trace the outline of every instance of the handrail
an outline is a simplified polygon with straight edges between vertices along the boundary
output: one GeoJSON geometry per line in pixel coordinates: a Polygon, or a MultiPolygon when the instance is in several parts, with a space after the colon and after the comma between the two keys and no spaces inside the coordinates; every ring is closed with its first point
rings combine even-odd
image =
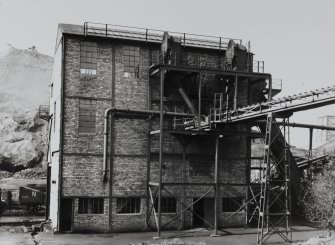
{"type": "Polygon", "coordinates": [[[171,52],[167,54],[161,51],[155,51],[151,53],[149,58],[149,62],[151,66],[163,65],[166,61],[166,57],[169,57],[168,65],[178,66],[180,65],[185,66],[189,66],[207,68],[213,68],[227,70],[232,70],[236,69],[240,71],[262,73],[264,73],[264,61],[254,61],[254,63],[262,64],[262,66],[252,65],[249,63],[252,61],[245,58],[228,58],[224,56],[212,56],[214,55],[209,56],[201,54],[171,52]]]}
{"type": "MultiPolygon", "coordinates": [[[[161,42],[165,31],[161,30],[152,29],[119,25],[105,24],[101,23],[89,22],[84,22],[84,35],[94,35],[108,37],[117,37],[114,32],[122,33],[126,33],[128,38],[133,39],[145,41],[156,42],[161,42]],[[139,35],[135,37],[130,37],[129,35],[139,35]]],[[[169,31],[170,34],[179,36],[181,39],[183,44],[187,46],[198,46],[207,48],[218,49],[220,50],[228,45],[229,40],[233,40],[238,43],[242,44],[242,39],[231,38],[227,37],[221,37],[206,35],[192,34],[190,33],[172,32],[169,31]]]]}

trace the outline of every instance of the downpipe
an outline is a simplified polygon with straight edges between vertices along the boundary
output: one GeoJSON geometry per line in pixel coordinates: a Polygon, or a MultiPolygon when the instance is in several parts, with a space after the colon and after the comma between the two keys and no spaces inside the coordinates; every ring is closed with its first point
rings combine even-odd
{"type": "MultiPolygon", "coordinates": [[[[115,115],[116,113],[123,114],[129,114],[141,116],[158,116],[160,115],[160,111],[149,110],[129,109],[117,109],[113,107],[106,110],[104,116],[104,129],[103,136],[104,134],[103,153],[103,165],[102,178],[102,182],[105,183],[107,179],[107,156],[108,134],[108,121],[109,115],[115,115]]],[[[183,113],[171,112],[166,112],[166,111],[162,114],[166,116],[177,117],[194,117],[194,115],[192,114],[183,113]]]]}

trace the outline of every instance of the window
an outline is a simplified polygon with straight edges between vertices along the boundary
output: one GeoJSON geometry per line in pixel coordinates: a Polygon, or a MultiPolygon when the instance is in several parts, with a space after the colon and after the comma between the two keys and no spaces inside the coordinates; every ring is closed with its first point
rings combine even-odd
{"type": "Polygon", "coordinates": [[[84,133],[95,133],[96,119],[96,100],[84,99],[80,99],[79,102],[79,132],[84,133]]]}
{"type": "Polygon", "coordinates": [[[124,61],[123,59],[124,67],[124,72],[134,73],[138,73],[139,65],[140,49],[139,47],[131,46],[124,46],[124,56],[123,54],[124,61]]]}
{"type": "Polygon", "coordinates": [[[222,198],[222,212],[234,212],[236,211],[242,206],[244,197],[233,197],[231,198],[222,198]]]}
{"type": "MultiPolygon", "coordinates": [[[[161,212],[164,213],[176,213],[176,198],[162,198],[161,201],[161,212]]],[[[157,198],[154,205],[156,212],[158,212],[158,200],[157,198]]]]}
{"type": "Polygon", "coordinates": [[[97,69],[97,43],[95,42],[81,41],[80,52],[80,72],[81,74],[85,74],[96,75],[97,69]]]}
{"type": "Polygon", "coordinates": [[[81,214],[103,214],[104,212],[104,199],[102,198],[79,198],[78,209],[78,213],[81,214]]]}
{"type": "Polygon", "coordinates": [[[118,198],[117,200],[116,213],[119,214],[138,213],[140,213],[140,198],[118,198]]]}

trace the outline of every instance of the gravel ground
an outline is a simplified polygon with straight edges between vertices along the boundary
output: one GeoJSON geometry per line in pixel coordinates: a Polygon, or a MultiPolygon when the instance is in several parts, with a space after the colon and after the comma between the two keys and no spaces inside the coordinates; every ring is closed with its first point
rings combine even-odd
{"type": "MultiPolygon", "coordinates": [[[[16,244],[39,245],[93,245],[97,244],[102,245],[106,244],[111,245],[226,245],[256,245],[256,229],[250,229],[236,228],[226,229],[225,232],[220,232],[221,236],[217,237],[211,237],[212,230],[200,229],[196,229],[178,232],[176,231],[163,231],[161,239],[152,239],[158,234],[155,232],[126,233],[96,234],[56,234],[41,232],[35,234],[27,231],[24,226],[2,226],[0,229],[0,245],[12,245],[16,244]]],[[[311,227],[303,226],[295,226],[293,230],[293,240],[298,244],[308,245],[313,244],[325,244],[323,243],[302,243],[299,241],[305,241],[313,237],[325,237],[326,232],[311,227]]],[[[286,244],[280,238],[274,236],[269,239],[267,244],[276,245],[286,244]]],[[[328,245],[333,243],[324,243],[328,245]]]]}

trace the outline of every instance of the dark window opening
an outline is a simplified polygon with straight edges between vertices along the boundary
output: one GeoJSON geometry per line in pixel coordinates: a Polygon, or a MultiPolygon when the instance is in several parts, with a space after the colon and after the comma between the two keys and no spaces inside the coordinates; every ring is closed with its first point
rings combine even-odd
{"type": "Polygon", "coordinates": [[[79,99],[79,132],[84,133],[95,133],[96,121],[96,108],[97,104],[96,100],[83,99],[79,99]]]}
{"type": "Polygon", "coordinates": [[[137,76],[138,78],[139,66],[140,52],[140,48],[135,46],[124,46],[123,55],[124,72],[135,73],[137,76]]]}
{"type": "Polygon", "coordinates": [[[136,213],[140,213],[140,198],[117,198],[116,213],[119,214],[136,213]]]}
{"type": "Polygon", "coordinates": [[[103,214],[104,212],[104,199],[102,198],[79,198],[78,211],[79,214],[103,214]]]}
{"type": "Polygon", "coordinates": [[[95,42],[81,41],[80,52],[80,72],[81,74],[85,74],[96,75],[97,69],[97,43],[95,42]]]}
{"type": "Polygon", "coordinates": [[[243,204],[244,197],[233,197],[231,198],[222,198],[222,212],[236,212],[243,204]]]}
{"type": "MultiPolygon", "coordinates": [[[[161,212],[164,213],[176,213],[176,198],[161,198],[161,212]]],[[[157,213],[158,211],[158,200],[157,198],[154,204],[154,206],[157,213]]]]}

